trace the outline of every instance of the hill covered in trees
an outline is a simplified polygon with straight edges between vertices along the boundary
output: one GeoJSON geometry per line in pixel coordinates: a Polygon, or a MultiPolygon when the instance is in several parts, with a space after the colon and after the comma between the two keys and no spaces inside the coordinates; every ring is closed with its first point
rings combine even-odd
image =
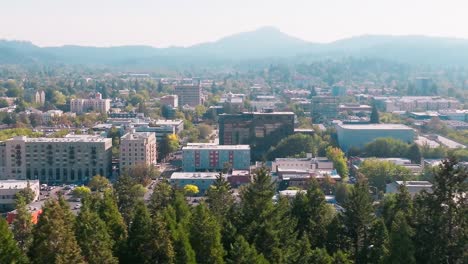
{"type": "Polygon", "coordinates": [[[157,48],[142,45],[107,47],[90,47],[69,45],[58,47],[39,47],[28,42],[10,41],[0,40],[0,63],[7,64],[54,63],[115,66],[120,67],[179,66],[187,64],[191,66],[198,65],[227,65],[245,61],[251,62],[269,60],[274,61],[287,59],[307,61],[348,57],[388,59],[402,63],[434,65],[468,65],[468,40],[419,36],[396,36],[374,35],[358,36],[329,43],[311,43],[286,34],[273,27],[264,27],[250,32],[243,32],[222,38],[215,42],[203,43],[187,47],[179,47],[157,48]]]}

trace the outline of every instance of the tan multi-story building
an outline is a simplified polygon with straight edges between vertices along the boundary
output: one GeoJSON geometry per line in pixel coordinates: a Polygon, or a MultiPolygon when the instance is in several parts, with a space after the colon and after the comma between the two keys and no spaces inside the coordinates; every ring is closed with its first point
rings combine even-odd
{"type": "Polygon", "coordinates": [[[36,91],[35,96],[35,103],[37,104],[44,105],[45,103],[45,93],[42,89],[41,91],[36,91]]]}
{"type": "Polygon", "coordinates": [[[179,105],[182,107],[186,105],[193,107],[194,107],[201,104],[202,103],[202,99],[201,86],[192,84],[190,85],[179,85],[175,87],[175,93],[178,97],[179,101],[179,105]]]}
{"type": "Polygon", "coordinates": [[[178,107],[178,96],[176,95],[166,95],[160,98],[161,105],[169,105],[176,108],[178,107]]]}
{"type": "Polygon", "coordinates": [[[33,180],[38,179],[42,182],[47,183],[80,183],[85,182],[96,175],[111,176],[112,171],[111,164],[111,157],[112,139],[97,136],[83,135],[69,135],[63,138],[29,138],[24,136],[16,137],[0,143],[0,179],[33,180]]]}
{"type": "Polygon", "coordinates": [[[157,157],[156,140],[155,133],[147,132],[133,132],[128,133],[121,137],[120,142],[120,170],[125,169],[125,167],[133,166],[138,164],[151,165],[155,165],[157,157]]]}
{"type": "Polygon", "coordinates": [[[78,113],[78,114],[90,111],[94,111],[102,113],[107,113],[110,109],[110,104],[111,100],[109,99],[102,99],[102,94],[98,93],[95,93],[93,98],[85,99],[71,99],[70,104],[70,111],[74,113],[78,113]]]}

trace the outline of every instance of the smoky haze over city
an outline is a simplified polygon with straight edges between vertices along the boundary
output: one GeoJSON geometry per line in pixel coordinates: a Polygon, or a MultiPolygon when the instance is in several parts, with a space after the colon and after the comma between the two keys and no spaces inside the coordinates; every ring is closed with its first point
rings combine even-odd
{"type": "Polygon", "coordinates": [[[0,3],[0,154],[0,263],[64,263],[111,264],[168,263],[264,264],[315,263],[360,263],[456,264],[467,263],[468,219],[468,61],[467,4],[454,0],[441,1],[365,0],[341,1],[278,1],[150,0],[93,1],[19,0],[0,3]]]}

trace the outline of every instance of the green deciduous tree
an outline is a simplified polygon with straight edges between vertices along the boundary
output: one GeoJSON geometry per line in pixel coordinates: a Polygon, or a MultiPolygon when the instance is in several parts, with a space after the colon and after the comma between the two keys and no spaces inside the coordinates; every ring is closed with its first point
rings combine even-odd
{"type": "Polygon", "coordinates": [[[331,160],[338,174],[343,178],[347,178],[349,174],[349,170],[347,164],[347,160],[345,156],[345,155],[341,149],[329,146],[326,150],[326,152],[327,158],[331,160]]]}
{"type": "Polygon", "coordinates": [[[77,198],[84,198],[91,194],[91,189],[89,187],[83,186],[79,186],[73,189],[75,190],[72,191],[72,195],[77,198]]]}
{"type": "Polygon", "coordinates": [[[409,180],[413,179],[413,175],[411,171],[403,166],[397,165],[389,161],[382,161],[375,159],[366,159],[359,167],[359,172],[365,176],[366,176],[369,181],[369,185],[377,187],[381,191],[385,191],[387,183],[390,183],[394,181],[409,180]]]}
{"type": "Polygon", "coordinates": [[[26,204],[30,204],[34,199],[36,195],[30,186],[30,184],[28,181],[27,186],[27,187],[21,190],[15,194],[15,198],[18,199],[21,197],[24,201],[26,204]]]}
{"type": "Polygon", "coordinates": [[[92,191],[96,191],[103,192],[103,191],[111,188],[112,186],[109,180],[105,177],[98,175],[97,175],[93,177],[88,184],[88,186],[92,191]]]}

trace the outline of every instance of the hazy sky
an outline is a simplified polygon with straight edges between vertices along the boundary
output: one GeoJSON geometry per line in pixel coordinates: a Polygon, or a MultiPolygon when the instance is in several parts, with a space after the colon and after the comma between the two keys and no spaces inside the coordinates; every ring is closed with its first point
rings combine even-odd
{"type": "Polygon", "coordinates": [[[68,44],[103,46],[137,44],[163,47],[172,45],[185,46],[207,41],[213,41],[236,32],[249,31],[264,26],[274,26],[286,33],[312,42],[327,42],[347,37],[366,34],[380,34],[407,35],[411,34],[468,38],[468,0],[0,0],[0,39],[29,40],[40,46],[54,46],[68,44]]]}

